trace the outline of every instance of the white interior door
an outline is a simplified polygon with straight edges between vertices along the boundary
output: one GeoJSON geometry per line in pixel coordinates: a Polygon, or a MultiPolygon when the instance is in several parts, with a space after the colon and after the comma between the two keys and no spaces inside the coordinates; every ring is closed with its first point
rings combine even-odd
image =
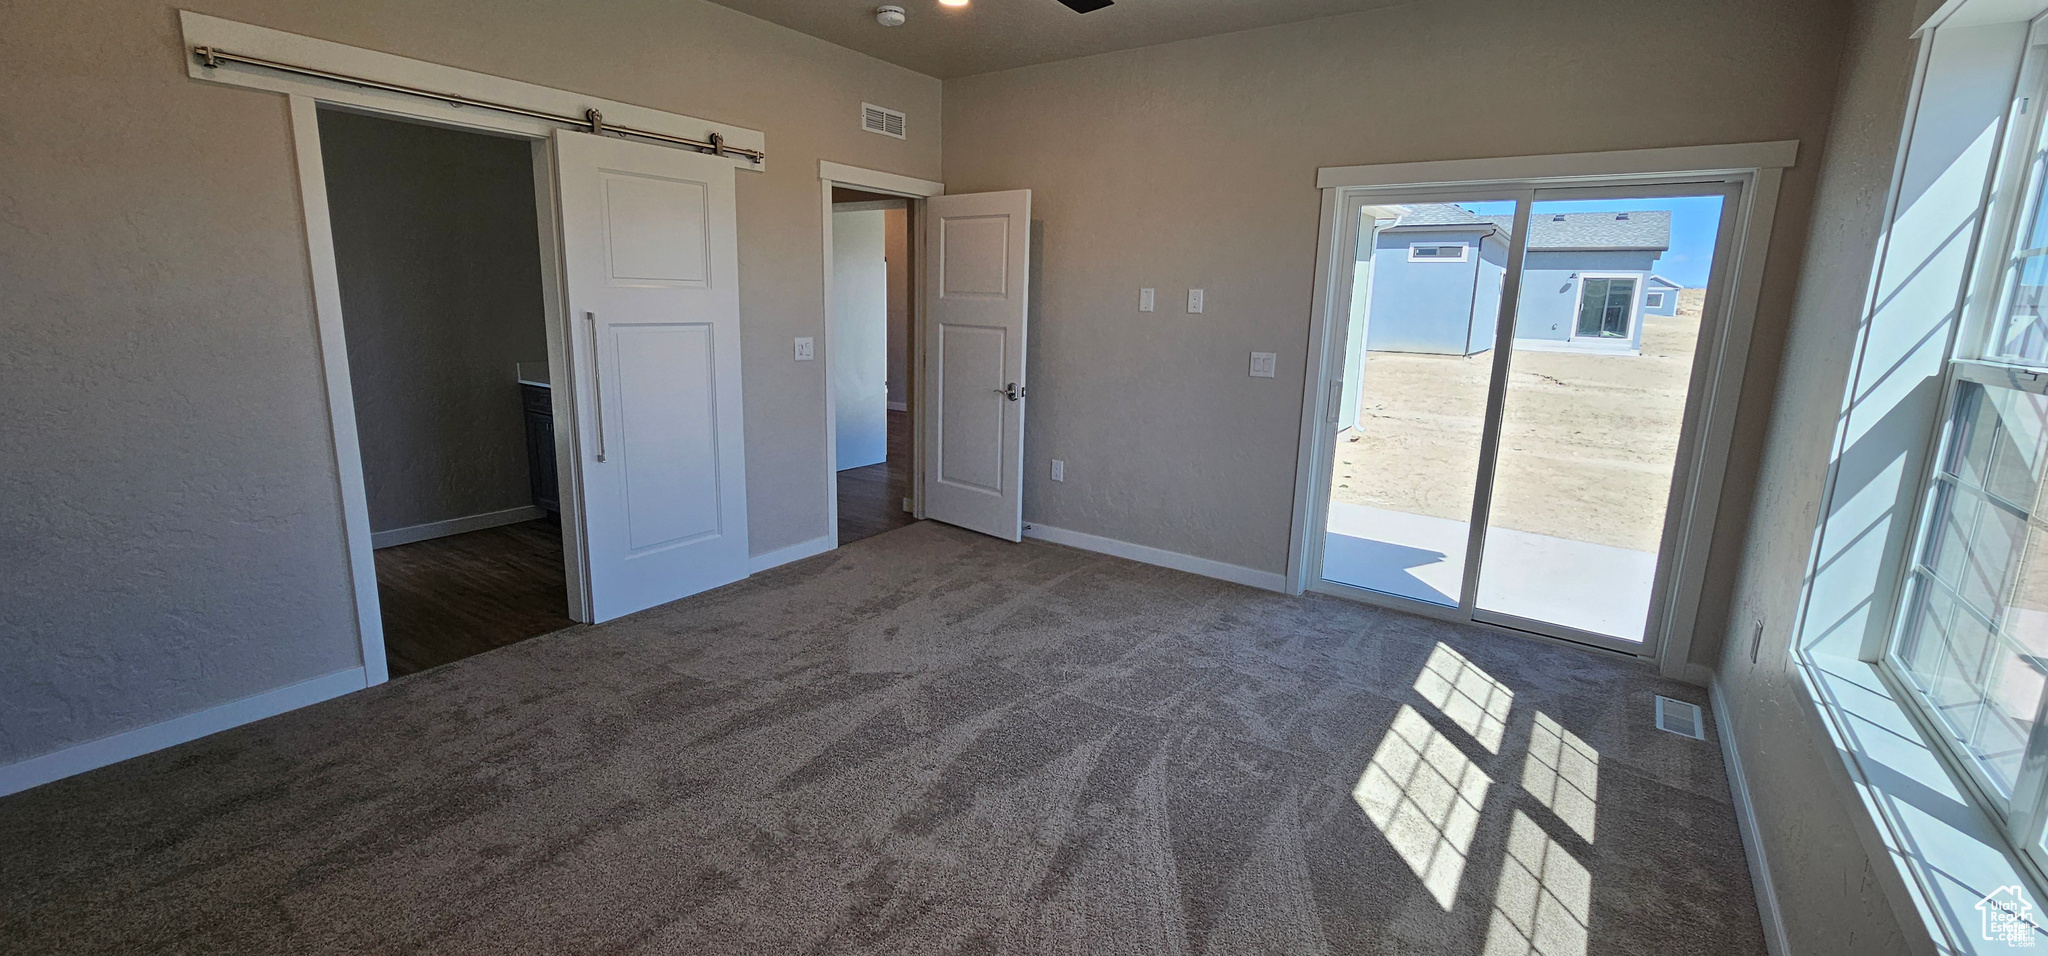
{"type": "Polygon", "coordinates": [[[924,503],[927,517],[1012,541],[1021,540],[1023,440],[1026,401],[1025,360],[1029,255],[1030,191],[935,196],[927,200],[924,221],[926,255],[924,425],[926,432],[924,503]]]}
{"type": "Polygon", "coordinates": [[[744,578],[748,572],[737,279],[734,169],[728,160],[662,147],[561,130],[556,145],[579,447],[593,620],[606,620],[744,578]]]}

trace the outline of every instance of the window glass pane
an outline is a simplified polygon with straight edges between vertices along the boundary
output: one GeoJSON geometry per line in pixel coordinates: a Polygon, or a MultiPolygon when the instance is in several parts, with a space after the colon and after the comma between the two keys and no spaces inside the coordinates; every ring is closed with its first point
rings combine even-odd
{"type": "Polygon", "coordinates": [[[1699,349],[1712,347],[1708,295],[1727,199],[1721,194],[1596,197],[1582,190],[1575,199],[1537,199],[1532,206],[1515,311],[1498,450],[1493,469],[1475,611],[1628,642],[1645,640],[1669,522],[1673,483],[1699,349]],[[1677,288],[1663,310],[1646,309],[1643,293],[1658,283],[1677,288]]]}
{"type": "MultiPolygon", "coordinates": [[[[2043,305],[2044,291],[2048,291],[2048,231],[2048,189],[2044,189],[2044,172],[2048,172],[2048,153],[2042,149],[2048,140],[2037,140],[2028,168],[2020,200],[2021,210],[2009,248],[2011,257],[2006,266],[1998,307],[1985,351],[1988,358],[2033,365],[2048,364],[2048,324],[2044,324],[2043,305]]],[[[2048,126],[2041,134],[2048,137],[2048,126]]]]}
{"type": "Polygon", "coordinates": [[[1583,281],[1581,302],[1577,330],[1579,336],[1593,336],[1601,334],[1608,291],[1609,280],[1600,278],[1589,278],[1583,281]]]}
{"type": "Polygon", "coordinates": [[[2042,504],[2044,429],[2048,398],[2013,389],[1959,382],[1939,477],[1930,498],[1927,528],[1912,575],[1893,659],[1955,742],[1997,792],[2010,794],[2042,701],[2048,649],[2048,525],[2037,518],[2042,504]]]}
{"type": "Polygon", "coordinates": [[[1327,581],[1455,609],[1461,602],[1502,286],[1516,204],[1510,201],[1475,200],[1361,208],[1351,273],[1342,382],[1339,396],[1321,576],[1327,581]]]}

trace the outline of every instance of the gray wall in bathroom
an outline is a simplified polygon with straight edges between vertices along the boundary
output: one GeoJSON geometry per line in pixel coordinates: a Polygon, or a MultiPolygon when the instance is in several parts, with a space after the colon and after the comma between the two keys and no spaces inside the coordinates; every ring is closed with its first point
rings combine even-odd
{"type": "Polygon", "coordinates": [[[382,531],[530,505],[522,409],[515,364],[547,360],[531,155],[526,142],[324,110],[320,127],[340,279],[350,367],[372,531],[382,531]]]}

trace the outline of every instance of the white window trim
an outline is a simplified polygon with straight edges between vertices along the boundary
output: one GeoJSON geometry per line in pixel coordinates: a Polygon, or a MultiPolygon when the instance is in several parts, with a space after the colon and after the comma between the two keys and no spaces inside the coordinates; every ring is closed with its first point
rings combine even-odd
{"type": "Polygon", "coordinates": [[[1461,242],[1417,241],[1410,244],[1408,248],[1408,262],[1437,262],[1460,263],[1470,261],[1470,242],[1461,242]],[[1460,252],[1455,258],[1444,256],[1419,256],[1416,251],[1421,248],[1446,249],[1456,247],[1460,252]]]}
{"type": "Polygon", "coordinates": [[[1663,289],[1643,292],[1643,308],[1661,308],[1664,304],[1664,297],[1667,293],[1663,289]]]}

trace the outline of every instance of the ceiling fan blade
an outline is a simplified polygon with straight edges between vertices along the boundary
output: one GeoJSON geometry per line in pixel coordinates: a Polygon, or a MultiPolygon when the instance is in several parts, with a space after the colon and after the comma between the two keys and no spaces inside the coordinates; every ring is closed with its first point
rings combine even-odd
{"type": "Polygon", "coordinates": [[[1112,5],[1113,0],[1059,0],[1059,2],[1076,12],[1085,14],[1112,5]]]}

